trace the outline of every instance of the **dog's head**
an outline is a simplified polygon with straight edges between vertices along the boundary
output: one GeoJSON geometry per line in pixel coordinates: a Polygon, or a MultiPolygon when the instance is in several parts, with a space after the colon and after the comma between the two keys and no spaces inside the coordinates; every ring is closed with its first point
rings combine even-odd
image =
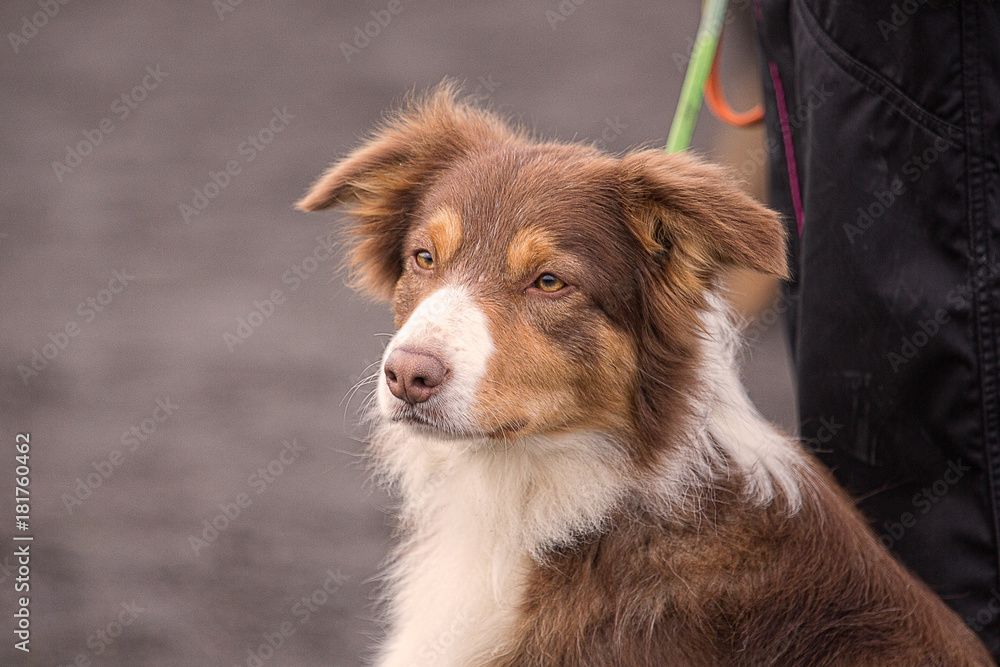
{"type": "Polygon", "coordinates": [[[775,215],[738,190],[719,170],[687,155],[640,149],[617,159],[588,146],[537,141],[503,123],[496,116],[458,101],[452,87],[443,85],[422,99],[410,101],[366,143],[324,173],[297,206],[310,212],[346,203],[353,218],[349,264],[355,284],[392,304],[399,330],[385,350],[378,394],[382,418],[454,437],[483,441],[583,430],[605,432],[627,441],[646,440],[684,417],[698,356],[699,313],[723,266],[744,267],[778,275],[786,272],[783,229],[775,215]]]}

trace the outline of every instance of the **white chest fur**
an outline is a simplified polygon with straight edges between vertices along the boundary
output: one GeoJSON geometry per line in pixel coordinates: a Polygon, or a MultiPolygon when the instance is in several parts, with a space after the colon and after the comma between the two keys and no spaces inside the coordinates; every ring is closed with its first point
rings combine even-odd
{"type": "Polygon", "coordinates": [[[475,664],[506,649],[516,620],[532,561],[548,547],[573,540],[577,536],[598,529],[627,486],[622,480],[623,460],[616,446],[598,435],[580,435],[560,440],[550,438],[519,441],[515,450],[500,452],[475,442],[440,441],[420,436],[401,426],[383,427],[375,440],[383,473],[403,496],[402,519],[409,532],[389,573],[390,620],[393,626],[378,663],[384,667],[475,664]]]}

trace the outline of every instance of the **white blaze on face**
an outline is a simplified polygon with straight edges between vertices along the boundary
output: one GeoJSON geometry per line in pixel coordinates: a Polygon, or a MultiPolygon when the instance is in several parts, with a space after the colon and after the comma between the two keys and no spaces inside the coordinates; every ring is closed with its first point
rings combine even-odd
{"type": "Polygon", "coordinates": [[[432,354],[440,358],[449,370],[447,378],[440,390],[425,405],[458,430],[475,430],[480,427],[471,420],[478,385],[485,376],[489,358],[494,349],[485,314],[474,302],[465,288],[458,286],[449,286],[440,289],[422,301],[391,340],[383,355],[378,388],[378,403],[382,418],[388,418],[404,403],[392,395],[385,380],[384,364],[391,352],[398,348],[432,354]]]}

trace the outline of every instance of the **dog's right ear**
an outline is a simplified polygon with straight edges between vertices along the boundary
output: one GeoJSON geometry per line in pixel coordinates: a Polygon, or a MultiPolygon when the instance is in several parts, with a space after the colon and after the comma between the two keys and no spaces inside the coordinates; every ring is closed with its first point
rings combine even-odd
{"type": "Polygon", "coordinates": [[[458,101],[455,85],[445,82],[419,99],[410,98],[368,141],[325,171],[296,206],[302,211],[315,211],[346,203],[355,223],[347,230],[352,243],[348,258],[351,280],[355,285],[384,300],[390,300],[402,270],[404,240],[420,197],[437,172],[446,168],[477,143],[510,131],[492,115],[458,101]]]}

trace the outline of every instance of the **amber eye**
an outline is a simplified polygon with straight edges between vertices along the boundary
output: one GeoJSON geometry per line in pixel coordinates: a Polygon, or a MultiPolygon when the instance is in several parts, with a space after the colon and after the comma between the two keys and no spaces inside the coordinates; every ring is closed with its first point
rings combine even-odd
{"type": "Polygon", "coordinates": [[[543,291],[551,293],[559,291],[567,285],[562,280],[551,274],[542,274],[535,282],[534,286],[543,291]]]}
{"type": "Polygon", "coordinates": [[[427,270],[433,270],[435,263],[432,254],[428,251],[424,250],[420,250],[415,253],[415,260],[418,266],[427,270]]]}

